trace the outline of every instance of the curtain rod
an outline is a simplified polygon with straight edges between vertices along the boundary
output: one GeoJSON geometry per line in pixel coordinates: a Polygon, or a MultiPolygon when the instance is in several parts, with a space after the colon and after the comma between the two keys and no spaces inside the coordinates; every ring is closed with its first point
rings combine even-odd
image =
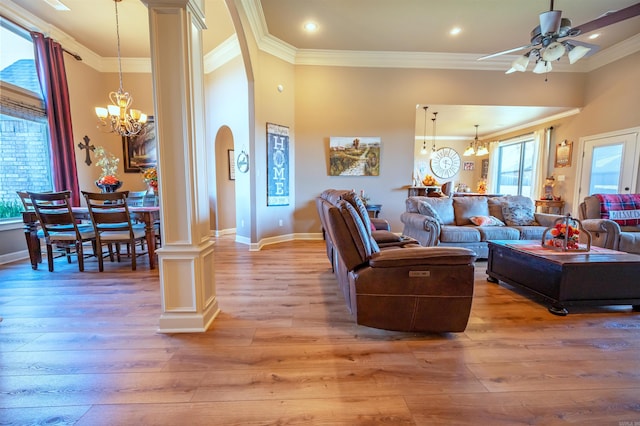
{"type": "MultiPolygon", "coordinates": [[[[14,25],[30,33],[33,31],[31,30],[16,22],[11,19],[4,16],[1,18],[5,19],[14,25]]],[[[61,46],[62,50],[66,53],[70,55],[75,59],[82,62],[82,58],[79,54],[72,52],[61,46]]]]}

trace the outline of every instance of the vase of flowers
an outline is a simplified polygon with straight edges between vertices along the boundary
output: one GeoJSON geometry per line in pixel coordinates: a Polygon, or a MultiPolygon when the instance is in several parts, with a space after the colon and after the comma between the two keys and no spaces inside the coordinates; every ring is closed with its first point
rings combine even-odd
{"type": "Polygon", "coordinates": [[[148,190],[154,194],[156,194],[158,189],[158,182],[157,171],[156,167],[151,167],[142,170],[143,181],[148,184],[148,190]]]}
{"type": "Polygon", "coordinates": [[[487,190],[487,184],[486,180],[480,180],[477,185],[477,192],[480,194],[485,194],[487,190]]]}
{"type": "Polygon", "coordinates": [[[101,189],[102,192],[115,192],[122,186],[122,182],[118,178],[118,166],[120,159],[111,153],[106,151],[102,146],[97,146],[94,151],[95,155],[98,159],[96,163],[96,166],[102,169],[99,179],[95,181],[96,186],[101,189]]]}
{"type": "Polygon", "coordinates": [[[561,218],[557,219],[552,227],[548,228],[543,232],[542,241],[543,247],[550,248],[560,251],[589,251],[591,243],[591,236],[589,232],[584,230],[580,221],[568,215],[561,218]],[[580,235],[584,233],[587,244],[579,245],[580,235]]]}

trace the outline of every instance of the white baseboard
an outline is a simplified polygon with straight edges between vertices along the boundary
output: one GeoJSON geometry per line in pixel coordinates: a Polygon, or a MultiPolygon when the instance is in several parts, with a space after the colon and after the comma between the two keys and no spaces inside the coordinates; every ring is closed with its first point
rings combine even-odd
{"type": "Polygon", "coordinates": [[[14,262],[19,261],[26,259],[29,259],[29,254],[28,250],[23,250],[17,252],[9,253],[2,255],[0,255],[0,265],[14,262]]]}

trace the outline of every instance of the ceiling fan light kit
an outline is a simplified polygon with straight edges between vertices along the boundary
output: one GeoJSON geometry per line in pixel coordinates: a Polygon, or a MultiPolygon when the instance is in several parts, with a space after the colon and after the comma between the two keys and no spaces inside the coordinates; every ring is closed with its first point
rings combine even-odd
{"type": "Polygon", "coordinates": [[[599,46],[575,40],[561,40],[567,37],[575,37],[636,16],[640,15],[640,3],[619,10],[611,13],[606,13],[598,18],[577,27],[573,27],[570,19],[562,17],[562,11],[554,10],[554,0],[550,0],[550,10],[539,14],[539,24],[531,32],[530,44],[487,55],[477,59],[483,60],[525,49],[532,49],[512,62],[511,67],[505,74],[526,71],[529,63],[535,58],[534,73],[545,73],[551,71],[552,67],[550,62],[559,60],[566,54],[571,65],[586,56],[594,54],[599,48],[599,46]]]}

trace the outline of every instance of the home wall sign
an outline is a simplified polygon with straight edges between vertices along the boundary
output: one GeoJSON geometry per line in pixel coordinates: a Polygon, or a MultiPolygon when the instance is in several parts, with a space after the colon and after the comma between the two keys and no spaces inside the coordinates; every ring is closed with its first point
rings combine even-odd
{"type": "Polygon", "coordinates": [[[267,123],[267,206],[289,206],[289,131],[288,127],[270,123],[267,123]]]}

